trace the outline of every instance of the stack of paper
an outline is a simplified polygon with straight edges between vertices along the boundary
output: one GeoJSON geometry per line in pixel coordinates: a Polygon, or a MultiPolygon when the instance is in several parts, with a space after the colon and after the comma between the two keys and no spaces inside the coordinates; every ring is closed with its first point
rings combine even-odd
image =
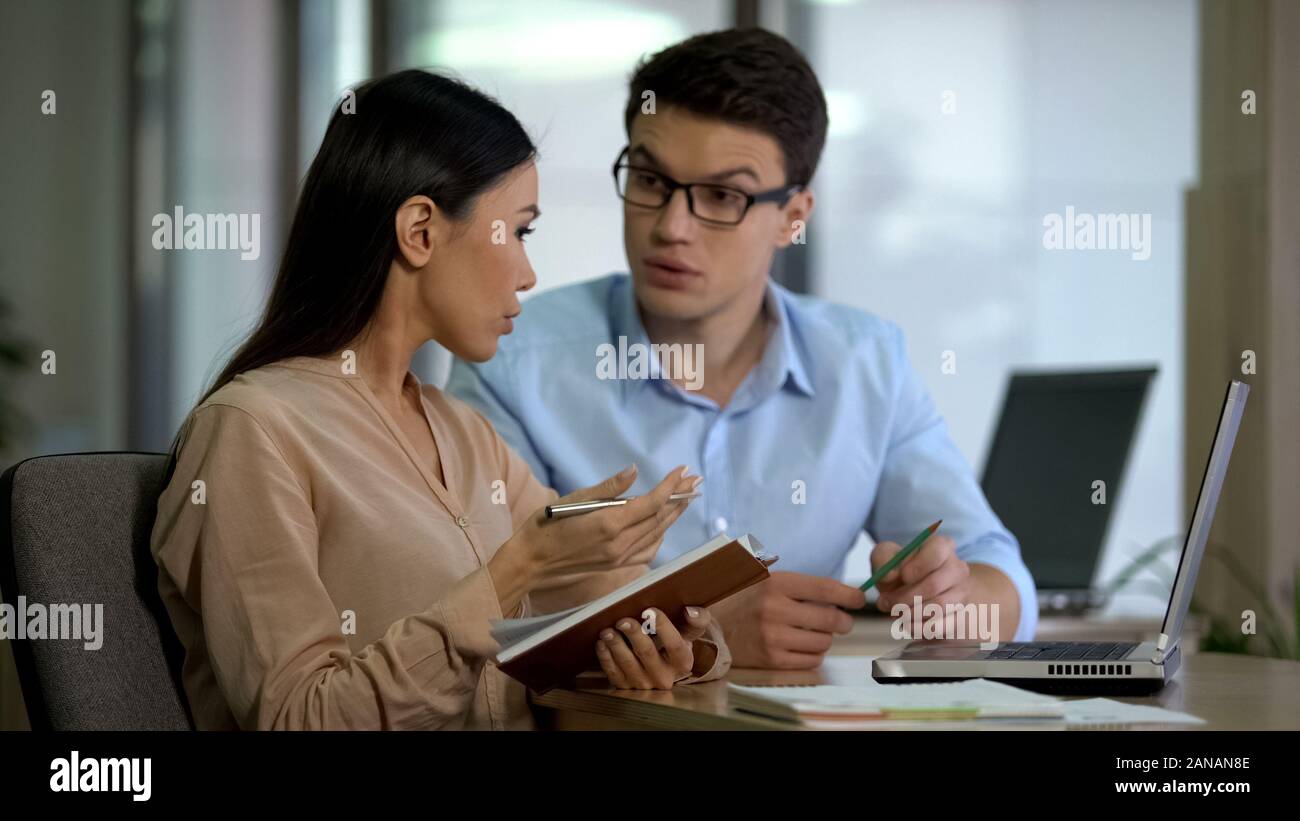
{"type": "Polygon", "coordinates": [[[1066,722],[1071,725],[1098,725],[1165,724],[1205,724],[1204,720],[1191,715],[1150,705],[1136,705],[1103,698],[1069,700],[1065,702],[1066,722]]]}
{"type": "Polygon", "coordinates": [[[1103,698],[1065,700],[982,679],[945,683],[884,685],[869,679],[863,685],[753,686],[728,685],[730,705],[735,709],[823,729],[851,729],[870,726],[890,726],[913,721],[953,721],[974,719],[1041,720],[1075,726],[1150,724],[1200,724],[1205,722],[1195,716],[1150,705],[1134,705],[1103,698]]]}
{"type": "Polygon", "coordinates": [[[880,720],[886,719],[937,720],[1004,718],[1052,718],[1063,721],[1065,713],[1060,699],[981,679],[947,683],[882,685],[868,678],[868,683],[850,686],[839,685],[756,687],[729,684],[730,704],[737,709],[791,721],[880,720]]]}

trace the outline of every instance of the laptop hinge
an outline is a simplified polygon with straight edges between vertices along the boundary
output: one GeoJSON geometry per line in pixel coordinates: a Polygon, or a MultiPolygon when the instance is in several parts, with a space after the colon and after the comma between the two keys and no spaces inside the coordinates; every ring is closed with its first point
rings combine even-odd
{"type": "Polygon", "coordinates": [[[1163,662],[1166,657],[1173,647],[1167,634],[1161,633],[1156,640],[1156,646],[1152,661],[1158,664],[1163,662]]]}

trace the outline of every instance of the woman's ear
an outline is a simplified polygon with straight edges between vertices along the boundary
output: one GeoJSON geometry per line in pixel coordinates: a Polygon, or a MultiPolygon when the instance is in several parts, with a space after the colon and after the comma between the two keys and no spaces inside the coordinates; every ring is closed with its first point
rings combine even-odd
{"type": "Polygon", "coordinates": [[[413,268],[423,268],[431,258],[437,239],[438,228],[442,220],[442,215],[436,205],[428,196],[416,195],[408,199],[398,207],[395,217],[395,225],[397,244],[397,257],[413,268]]]}
{"type": "Polygon", "coordinates": [[[813,193],[808,188],[804,188],[793,196],[784,209],[784,219],[780,229],[780,233],[777,240],[777,247],[784,248],[794,243],[802,244],[806,242],[807,221],[813,209],[814,201],[813,193]]]}

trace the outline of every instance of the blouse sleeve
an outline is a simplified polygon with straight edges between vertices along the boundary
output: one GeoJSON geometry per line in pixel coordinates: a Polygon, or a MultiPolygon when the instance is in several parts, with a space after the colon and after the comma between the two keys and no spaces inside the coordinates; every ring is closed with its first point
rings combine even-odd
{"type": "Polygon", "coordinates": [[[678,682],[678,684],[693,684],[715,680],[724,677],[731,667],[732,658],[721,627],[716,621],[711,621],[706,634],[693,642],[693,648],[696,659],[695,669],[690,676],[678,682]],[[701,663],[703,653],[709,653],[713,660],[707,666],[701,663]]]}
{"type": "Polygon", "coordinates": [[[340,617],[318,573],[318,539],[309,490],[286,461],[275,442],[251,414],[231,405],[208,405],[195,413],[172,480],[160,500],[161,538],[155,538],[155,554],[161,571],[168,574],[199,618],[182,620],[194,625],[191,635],[180,636],[188,652],[206,652],[218,683],[238,724],[245,729],[439,728],[460,726],[470,708],[484,663],[497,650],[486,630],[490,620],[502,617],[497,594],[486,567],[471,573],[418,613],[395,622],[379,640],[353,653],[343,635],[340,617]],[[193,489],[195,480],[202,480],[202,504],[193,489]]]}

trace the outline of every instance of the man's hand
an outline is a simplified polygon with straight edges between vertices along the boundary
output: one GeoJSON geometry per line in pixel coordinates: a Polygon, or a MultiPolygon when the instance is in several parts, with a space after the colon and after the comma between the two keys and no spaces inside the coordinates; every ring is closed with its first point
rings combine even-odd
{"type": "MultiPolygon", "coordinates": [[[[998,604],[997,640],[1010,640],[1015,634],[1019,621],[1020,605],[1018,592],[1008,577],[1001,571],[987,564],[969,564],[956,555],[956,544],[951,537],[935,534],[876,585],[880,595],[876,607],[888,614],[895,604],[902,603],[913,609],[916,595],[921,597],[922,606],[934,603],[947,610],[947,604],[998,604]]],[[[901,550],[901,546],[893,542],[878,542],[871,553],[872,570],[880,567],[901,550]]],[[[943,635],[955,635],[955,622],[945,615],[943,635]]]]}
{"type": "Polygon", "coordinates": [[[858,589],[832,579],[791,572],[773,572],[770,578],[712,606],[713,615],[721,625],[733,659],[733,667],[780,669],[811,669],[820,666],[823,656],[830,648],[834,634],[847,634],[852,626],[852,617],[839,608],[859,609],[865,605],[865,594],[858,589]]]}
{"type": "MultiPolygon", "coordinates": [[[[943,607],[949,604],[964,604],[970,598],[970,565],[957,557],[955,540],[945,535],[934,534],[908,558],[875,585],[880,594],[876,607],[887,614],[896,603],[905,603],[910,609],[914,604],[914,597],[920,595],[924,604],[933,603],[943,607]]],[[[870,554],[873,571],[882,566],[902,549],[898,543],[885,541],[877,543],[870,554]]]]}

